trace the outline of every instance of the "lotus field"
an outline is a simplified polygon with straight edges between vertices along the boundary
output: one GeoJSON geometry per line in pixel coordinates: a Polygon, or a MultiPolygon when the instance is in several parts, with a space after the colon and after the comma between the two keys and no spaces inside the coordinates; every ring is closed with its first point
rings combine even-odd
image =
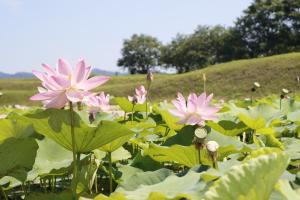
{"type": "Polygon", "coordinates": [[[145,82],[133,90],[132,95],[127,97],[113,97],[101,92],[101,86],[111,78],[104,76],[90,76],[91,67],[87,67],[84,60],[80,59],[77,65],[72,68],[65,60],[59,59],[56,69],[43,63],[41,71],[32,71],[41,82],[36,94],[27,101],[41,101],[44,107],[2,107],[0,113],[0,199],[57,200],[79,199],[84,200],[175,200],[185,199],[198,200],[202,199],[209,200],[217,199],[228,200],[244,199],[251,200],[283,199],[292,200],[300,199],[300,101],[296,94],[299,81],[296,79],[294,92],[283,89],[281,94],[258,99],[252,95],[263,87],[257,81],[249,91],[249,98],[229,101],[218,100],[205,90],[206,79],[203,75],[204,87],[185,96],[178,91],[173,101],[155,102],[151,101],[151,83],[156,79],[150,71],[145,78],[145,82]]]}

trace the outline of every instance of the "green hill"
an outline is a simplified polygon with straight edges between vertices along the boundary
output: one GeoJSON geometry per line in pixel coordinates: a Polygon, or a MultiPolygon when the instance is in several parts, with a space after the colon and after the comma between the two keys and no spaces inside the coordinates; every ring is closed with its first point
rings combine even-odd
{"type": "MultiPolygon", "coordinates": [[[[214,93],[217,98],[229,99],[234,98],[241,98],[249,96],[250,89],[255,81],[259,82],[263,88],[254,95],[260,96],[272,94],[279,94],[282,88],[286,88],[290,90],[295,90],[297,85],[295,79],[298,74],[300,77],[300,53],[291,53],[280,55],[254,59],[234,61],[210,66],[204,69],[183,74],[173,75],[155,75],[153,84],[151,88],[151,99],[155,101],[174,98],[178,91],[187,94],[192,91],[199,93],[203,90],[202,74],[205,73],[207,78],[206,88],[209,93],[214,93]]],[[[39,84],[39,81],[34,79],[2,79],[0,82],[0,91],[3,95],[0,99],[0,104],[15,104],[34,105],[35,102],[31,102],[27,99],[36,92],[36,88],[39,84]]],[[[104,91],[116,96],[124,96],[131,95],[135,87],[141,84],[145,84],[145,75],[129,75],[123,76],[113,77],[108,83],[98,88],[97,91],[104,91]]],[[[300,90],[300,85],[298,85],[298,93],[300,90]]]]}

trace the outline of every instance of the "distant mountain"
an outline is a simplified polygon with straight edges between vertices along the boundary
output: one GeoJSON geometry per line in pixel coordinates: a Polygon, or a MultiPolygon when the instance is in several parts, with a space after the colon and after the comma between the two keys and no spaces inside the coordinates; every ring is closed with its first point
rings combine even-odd
{"type": "MultiPolygon", "coordinates": [[[[0,79],[13,78],[32,78],[36,77],[31,73],[27,72],[19,72],[12,74],[1,72],[0,73],[0,79]]],[[[116,72],[103,70],[95,68],[94,68],[92,72],[92,74],[99,75],[106,75],[110,76],[115,75],[124,75],[127,73],[121,72],[116,72]]]]}
{"type": "Polygon", "coordinates": [[[12,74],[11,74],[0,72],[0,79],[11,78],[32,78],[35,76],[31,73],[27,72],[19,72],[12,74]]]}

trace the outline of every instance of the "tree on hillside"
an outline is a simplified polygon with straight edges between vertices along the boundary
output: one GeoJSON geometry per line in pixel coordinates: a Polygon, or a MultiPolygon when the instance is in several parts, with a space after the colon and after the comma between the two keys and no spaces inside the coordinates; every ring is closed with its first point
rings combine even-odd
{"type": "Polygon", "coordinates": [[[140,35],[134,34],[130,39],[126,39],[123,43],[123,47],[121,51],[122,56],[118,61],[118,66],[122,67],[127,68],[131,74],[140,73],[144,74],[148,72],[149,69],[155,66],[159,65],[161,43],[154,37],[142,34],[140,35]]]}
{"type": "Polygon", "coordinates": [[[173,67],[177,69],[178,73],[181,73],[190,71],[201,68],[205,66],[209,63],[209,43],[208,39],[209,35],[208,33],[209,27],[205,26],[201,26],[201,29],[199,26],[197,34],[193,35],[178,35],[168,44],[163,47],[162,48],[161,62],[162,62],[164,67],[173,67]]]}
{"type": "Polygon", "coordinates": [[[245,49],[236,48],[230,43],[237,44],[241,41],[237,38],[237,35],[232,35],[232,30],[219,25],[214,27],[206,26],[198,26],[194,33],[190,35],[182,35],[178,34],[176,38],[162,48],[161,62],[162,62],[164,67],[172,67],[176,68],[179,73],[186,72],[202,68],[208,65],[226,61],[230,60],[234,57],[244,57],[245,53],[244,54],[245,49]]]}
{"type": "Polygon", "coordinates": [[[256,0],[244,11],[244,15],[237,20],[235,28],[237,32],[241,35],[241,39],[244,41],[249,52],[249,57],[253,57],[269,55],[278,54],[299,50],[300,48],[300,0],[256,0]]]}

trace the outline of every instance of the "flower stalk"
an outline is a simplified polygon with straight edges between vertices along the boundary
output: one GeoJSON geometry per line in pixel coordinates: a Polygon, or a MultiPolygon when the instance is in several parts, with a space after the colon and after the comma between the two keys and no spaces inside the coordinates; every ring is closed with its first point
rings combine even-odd
{"type": "Polygon", "coordinates": [[[146,79],[147,85],[146,101],[146,119],[148,119],[148,101],[149,101],[148,97],[150,93],[150,90],[151,84],[153,81],[153,75],[149,69],[146,79]]]}
{"type": "Polygon", "coordinates": [[[108,152],[108,156],[109,166],[109,189],[111,195],[113,189],[112,184],[112,153],[110,152],[108,152]]]}
{"type": "Polygon", "coordinates": [[[74,126],[74,114],[73,103],[71,102],[69,102],[70,109],[70,120],[71,132],[72,144],[73,162],[73,172],[72,189],[73,199],[76,199],[77,194],[76,193],[77,186],[78,182],[78,165],[77,156],[76,151],[77,153],[76,146],[76,142],[74,126]]]}
{"type": "Polygon", "coordinates": [[[203,78],[202,76],[203,80],[203,92],[206,92],[206,75],[207,74],[203,73],[203,78]]]}
{"type": "Polygon", "coordinates": [[[194,133],[195,135],[193,141],[192,141],[195,146],[196,150],[197,150],[198,156],[199,165],[202,164],[201,157],[201,149],[203,149],[205,145],[207,134],[207,133],[206,129],[202,127],[198,127],[195,131],[194,133]]]}

